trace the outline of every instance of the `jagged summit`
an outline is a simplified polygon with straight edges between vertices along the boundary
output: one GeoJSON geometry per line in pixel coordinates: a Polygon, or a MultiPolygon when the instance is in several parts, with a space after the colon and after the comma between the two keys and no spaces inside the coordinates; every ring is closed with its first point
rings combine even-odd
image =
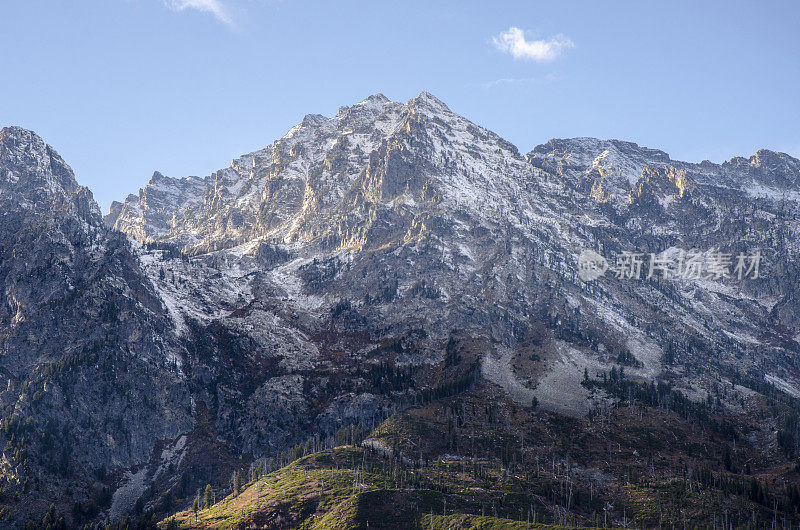
{"type": "Polygon", "coordinates": [[[743,173],[748,177],[753,185],[763,187],[785,195],[794,196],[800,195],[800,160],[785,153],[777,152],[765,149],[761,149],[748,158],[740,157],[735,157],[723,163],[722,167],[731,172],[743,173]]]}
{"type": "Polygon", "coordinates": [[[162,173],[158,171],[154,171],[153,175],[151,176],[150,183],[157,183],[157,182],[165,180],[166,178],[162,173]]]}
{"type": "Polygon", "coordinates": [[[392,103],[389,99],[382,94],[374,94],[361,101],[350,106],[343,106],[339,108],[336,117],[343,117],[348,115],[348,112],[352,117],[352,113],[365,112],[370,114],[382,112],[386,105],[392,103]]]}
{"type": "Polygon", "coordinates": [[[94,224],[100,216],[100,211],[93,198],[91,191],[77,184],[72,170],[55,150],[47,144],[35,132],[16,126],[0,129],[0,208],[9,211],[21,210],[39,215],[52,209],[54,205],[65,204],[77,215],[94,224]]]}
{"type": "Polygon", "coordinates": [[[364,102],[368,102],[380,104],[384,104],[390,101],[386,96],[381,93],[378,93],[371,95],[364,100],[364,102]]]}
{"type": "Polygon", "coordinates": [[[448,106],[435,96],[427,91],[424,91],[407,103],[411,106],[422,108],[426,108],[433,111],[438,111],[451,112],[448,106]]]}
{"type": "Polygon", "coordinates": [[[669,155],[661,150],[640,146],[637,143],[613,139],[603,140],[591,137],[574,137],[576,138],[552,139],[544,144],[537,146],[532,150],[531,154],[542,154],[560,150],[567,154],[577,157],[590,155],[601,151],[612,150],[630,156],[646,157],[651,160],[666,163],[670,161],[669,155]]]}
{"type": "Polygon", "coordinates": [[[307,114],[303,119],[300,125],[307,127],[312,126],[316,126],[324,122],[328,118],[323,115],[319,114],[307,114]]]}
{"type": "Polygon", "coordinates": [[[16,126],[2,128],[0,132],[0,162],[5,170],[5,183],[13,183],[22,186],[27,184],[32,185],[46,186],[54,191],[59,190],[63,192],[74,192],[78,185],[74,178],[72,171],[55,150],[48,145],[35,132],[16,126]]]}
{"type": "MultiPolygon", "coordinates": [[[[366,211],[355,214],[356,210],[371,209],[363,201],[386,204],[404,194],[407,208],[429,203],[434,197],[445,198],[445,191],[459,194],[461,203],[468,199],[465,182],[436,184],[423,175],[409,180],[399,168],[412,140],[429,151],[424,156],[446,156],[438,139],[457,131],[460,136],[454,146],[465,164],[477,149],[488,149],[491,155],[468,164],[484,165],[499,154],[524,169],[525,165],[512,145],[495,135],[450,112],[442,102],[426,91],[405,104],[390,101],[384,95],[377,94],[351,106],[341,108],[333,119],[311,114],[271,146],[235,159],[229,167],[202,179],[185,180],[154,178],[135,200],[126,200],[124,206],[105,218],[106,222],[143,241],[172,236],[193,251],[240,243],[253,238],[321,239],[347,244],[364,237],[366,226],[343,228],[331,224],[329,215],[346,216],[345,211],[354,212],[352,219],[370,217],[366,211]],[[354,231],[362,235],[332,235],[331,230],[354,231]],[[390,166],[380,170],[381,159],[390,166]]],[[[496,166],[481,178],[489,178],[489,173],[497,173],[497,179],[506,180],[496,166]]],[[[470,187],[478,186],[479,173],[476,166],[471,169],[476,180],[470,187]]],[[[435,171],[442,177],[447,172],[435,171]]]]}
{"type": "MultiPolygon", "coordinates": [[[[673,161],[666,152],[624,141],[589,138],[553,139],[522,157],[512,143],[452,112],[442,101],[426,91],[405,103],[393,102],[379,93],[350,106],[341,107],[333,118],[310,114],[269,147],[236,158],[230,166],[202,179],[194,177],[179,179],[154,177],[145,189],[106,218],[107,223],[141,241],[167,238],[193,253],[238,245],[254,239],[325,242],[325,246],[364,246],[374,236],[375,216],[390,204],[409,217],[399,228],[421,215],[434,215],[444,205],[480,212],[486,220],[497,221],[509,211],[519,212],[513,222],[525,224],[536,207],[514,205],[541,182],[535,172],[558,175],[565,184],[598,202],[624,211],[631,203],[631,195],[647,168],[666,166],[686,172],[686,183],[722,186],[752,195],[777,194],[792,183],[795,160],[763,150],[752,159],[735,159],[721,166],[709,163],[695,164],[673,161]],[[765,178],[764,172],[784,175],[778,181],[765,178]],[[485,193],[491,188],[500,193],[485,193]]],[[[377,246],[388,243],[387,233],[373,241],[377,246]]]]}
{"type": "Polygon", "coordinates": [[[525,157],[534,165],[556,174],[568,180],[571,185],[587,193],[598,202],[611,205],[618,209],[626,209],[630,203],[630,195],[649,169],[663,168],[667,171],[682,171],[686,182],[732,190],[745,195],[766,198],[781,198],[796,201],[800,200],[800,163],[788,155],[763,149],[749,158],[735,157],[721,164],[716,164],[706,160],[699,163],[676,161],[663,151],[639,146],[635,143],[616,140],[600,140],[593,138],[574,138],[570,139],[555,139],[537,147],[525,157]]]}
{"type": "Polygon", "coordinates": [[[46,146],[43,140],[34,132],[19,126],[7,126],[0,129],[0,141],[5,147],[15,145],[24,149],[35,150],[43,150],[46,146]]]}
{"type": "Polygon", "coordinates": [[[760,149],[754,154],[748,158],[742,157],[734,157],[726,162],[730,164],[738,163],[745,161],[755,167],[769,167],[781,169],[787,168],[792,170],[796,170],[800,169],[800,160],[797,159],[786,153],[765,149],[760,149]]]}

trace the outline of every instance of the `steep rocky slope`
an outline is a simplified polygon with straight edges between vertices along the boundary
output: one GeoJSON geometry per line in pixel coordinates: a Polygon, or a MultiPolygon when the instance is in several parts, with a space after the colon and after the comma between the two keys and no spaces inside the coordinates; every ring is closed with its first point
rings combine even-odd
{"type": "Polygon", "coordinates": [[[2,386],[3,499],[13,501],[13,515],[22,519],[42,512],[69,487],[77,499],[96,497],[100,481],[93,478],[148,462],[156,444],[176,439],[192,427],[192,405],[177,356],[178,344],[163,306],[124,235],[106,230],[90,192],[76,184],[72,172],[56,152],[30,131],[11,127],[0,131],[0,197],[2,217],[0,224],[0,369],[5,380],[2,386]]]}

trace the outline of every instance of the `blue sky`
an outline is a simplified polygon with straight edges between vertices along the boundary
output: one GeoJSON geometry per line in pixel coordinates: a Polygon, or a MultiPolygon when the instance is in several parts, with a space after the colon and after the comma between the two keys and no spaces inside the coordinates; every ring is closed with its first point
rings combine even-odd
{"type": "Polygon", "coordinates": [[[641,2],[559,1],[482,2],[448,1],[377,2],[286,0],[28,0],[0,3],[0,125],[18,125],[35,130],[67,159],[80,183],[91,188],[102,208],[145,185],[155,169],[171,176],[204,175],[228,165],[233,157],[268,145],[309,113],[335,114],[339,106],[352,104],[376,92],[404,102],[427,89],[457,112],[505,137],[525,152],[553,137],[589,136],[624,139],[668,151],[674,159],[720,161],[765,147],[800,156],[800,1],[641,2]]]}

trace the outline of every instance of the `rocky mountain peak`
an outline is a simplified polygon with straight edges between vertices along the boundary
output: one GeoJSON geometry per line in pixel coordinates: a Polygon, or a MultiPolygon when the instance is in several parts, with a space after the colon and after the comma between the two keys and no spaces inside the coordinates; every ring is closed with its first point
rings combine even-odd
{"type": "Polygon", "coordinates": [[[381,93],[377,93],[368,97],[365,101],[374,102],[374,103],[383,104],[384,104],[390,101],[389,100],[386,96],[381,93]]]}
{"type": "Polygon", "coordinates": [[[599,203],[609,203],[618,208],[624,208],[629,202],[629,194],[632,188],[640,178],[645,168],[671,164],[671,159],[665,152],[640,146],[636,143],[616,140],[601,140],[593,138],[580,137],[571,139],[553,139],[542,145],[538,146],[526,156],[527,160],[535,166],[564,177],[569,184],[590,196],[599,203]]]}
{"type": "Polygon", "coordinates": [[[760,196],[767,195],[782,196],[800,200],[800,160],[785,153],[762,149],[748,158],[742,157],[734,157],[722,164],[720,168],[723,173],[730,176],[737,181],[739,186],[747,190],[750,194],[760,196]]]}
{"type": "Polygon", "coordinates": [[[53,192],[71,193],[77,189],[78,185],[74,178],[72,171],[59,155],[34,132],[17,126],[3,128],[0,132],[0,162],[5,170],[3,176],[6,184],[13,184],[17,187],[43,187],[53,192]]]}
{"type": "Polygon", "coordinates": [[[408,102],[409,108],[416,112],[424,111],[436,113],[450,113],[451,111],[447,105],[435,96],[427,91],[423,91],[419,95],[408,102]]]}
{"type": "Polygon", "coordinates": [[[165,182],[168,178],[164,176],[161,172],[155,170],[149,182],[151,184],[157,184],[160,182],[165,182]]]}
{"type": "Polygon", "coordinates": [[[393,103],[382,94],[375,94],[351,106],[343,106],[339,108],[336,117],[344,123],[359,123],[366,119],[369,120],[382,113],[386,110],[387,105],[393,103]]]}
{"type": "Polygon", "coordinates": [[[754,166],[776,170],[800,170],[800,160],[797,159],[785,153],[764,149],[759,149],[749,160],[750,164],[754,166]]]}
{"type": "Polygon", "coordinates": [[[320,114],[308,114],[304,116],[300,126],[306,127],[310,127],[317,126],[324,122],[328,118],[320,114]]]}
{"type": "Polygon", "coordinates": [[[54,202],[62,202],[71,205],[81,217],[94,223],[101,216],[90,190],[77,184],[72,170],[55,150],[47,144],[35,132],[16,126],[0,129],[0,201],[4,209],[9,210],[19,209],[46,212],[54,202]]]}
{"type": "Polygon", "coordinates": [[[603,140],[585,137],[568,139],[553,139],[542,145],[535,147],[529,155],[529,159],[543,166],[553,167],[557,163],[567,163],[572,170],[587,170],[596,165],[608,165],[627,166],[629,170],[639,166],[647,165],[668,164],[671,160],[668,154],[660,150],[642,147],[635,143],[617,140],[603,140]]]}

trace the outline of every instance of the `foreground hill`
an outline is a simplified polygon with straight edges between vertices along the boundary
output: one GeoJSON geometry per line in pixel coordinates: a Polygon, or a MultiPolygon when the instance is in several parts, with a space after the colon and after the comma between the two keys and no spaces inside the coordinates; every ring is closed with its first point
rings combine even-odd
{"type": "Polygon", "coordinates": [[[800,521],[800,466],[773,452],[752,436],[760,419],[725,414],[713,406],[692,407],[665,388],[654,390],[659,399],[625,402],[603,414],[577,421],[555,413],[533,412],[516,406],[493,384],[480,384],[458,396],[398,413],[370,433],[343,433],[326,444],[339,446],[313,453],[320,441],[299,446],[285,457],[299,459],[270,473],[258,467],[248,481],[214,504],[205,508],[205,496],[198,497],[197,506],[161,521],[162,528],[475,528],[648,527],[765,527],[774,523],[795,524],[800,521]]]}

